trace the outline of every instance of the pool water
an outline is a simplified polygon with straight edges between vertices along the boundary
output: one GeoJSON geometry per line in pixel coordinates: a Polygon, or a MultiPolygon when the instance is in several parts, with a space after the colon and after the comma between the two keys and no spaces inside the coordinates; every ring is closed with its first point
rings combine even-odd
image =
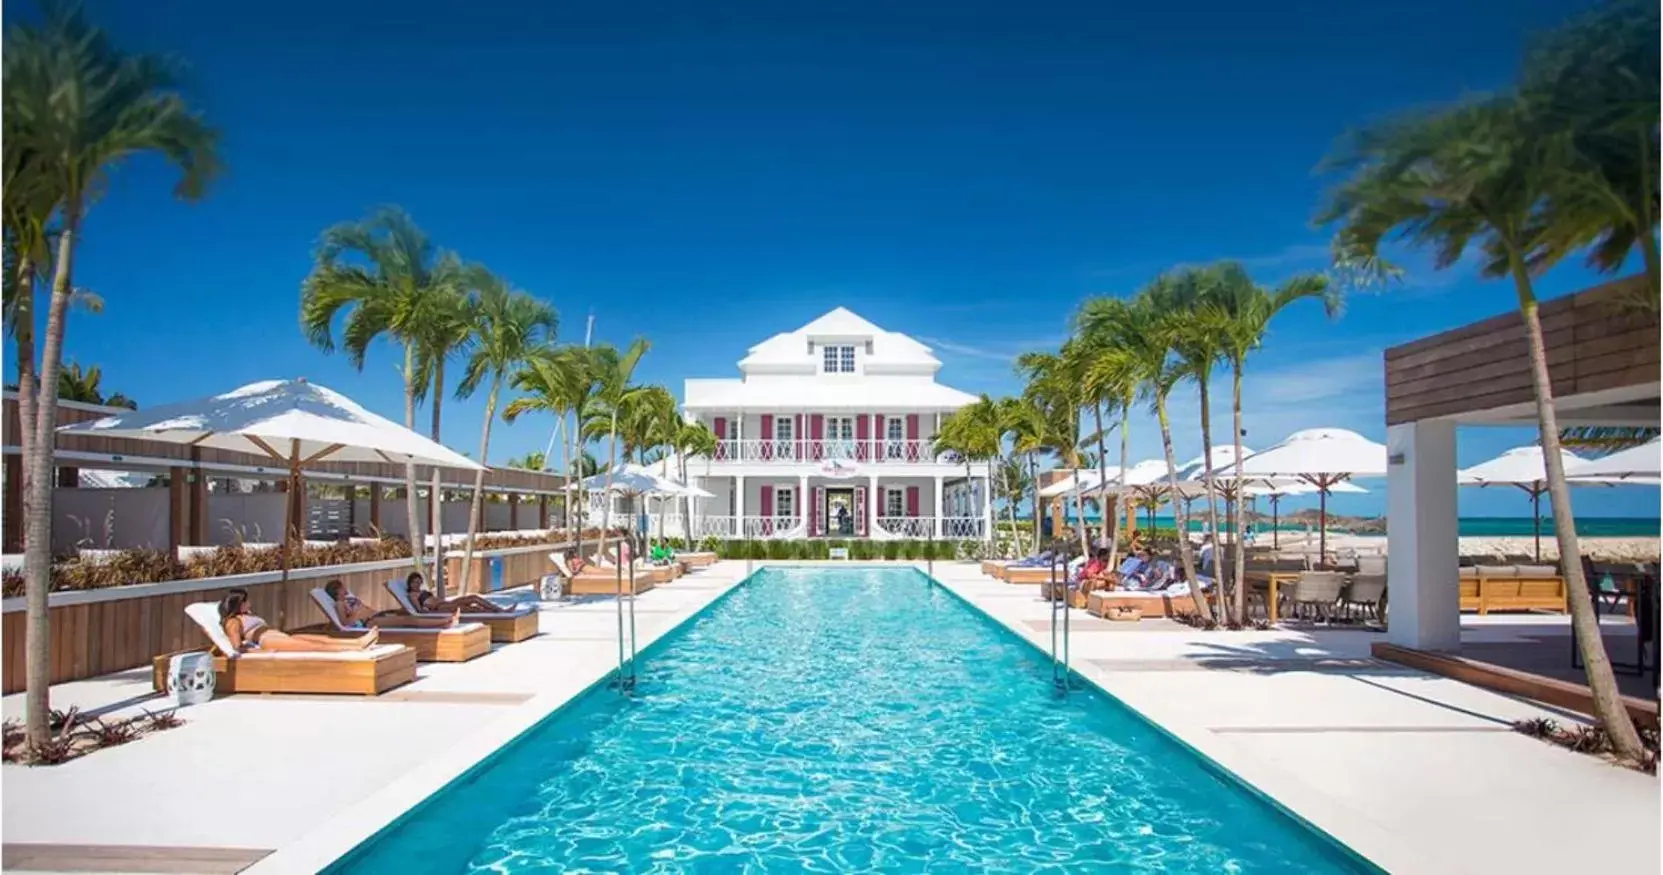
{"type": "Polygon", "coordinates": [[[334,871],[354,873],[564,871],[625,872],[1063,872],[1148,870],[1175,873],[1377,871],[1220,774],[1112,699],[1092,689],[1054,696],[1049,658],[998,627],[921,574],[909,569],[764,569],[643,660],[635,698],[599,687],[339,863],[334,871]]]}

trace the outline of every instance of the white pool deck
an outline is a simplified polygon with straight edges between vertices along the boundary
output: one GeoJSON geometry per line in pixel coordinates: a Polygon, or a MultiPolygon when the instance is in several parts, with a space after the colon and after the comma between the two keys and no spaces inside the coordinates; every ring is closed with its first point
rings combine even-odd
{"type": "MultiPolygon", "coordinates": [[[[1074,669],[1190,745],[1392,873],[1659,871],[1660,812],[1658,780],[1513,733],[1510,722],[1536,714],[1570,721],[1553,710],[1368,658],[1376,633],[1346,630],[1203,633],[1164,622],[1113,624],[1074,612],[1071,638],[1074,669]]],[[[543,604],[539,636],[461,665],[422,664],[416,682],[377,698],[234,696],[180,711],[188,724],[54,768],[0,767],[7,871],[228,871],[313,872],[615,668],[617,651],[612,601],[543,604]]],[[[1002,624],[1043,648],[1049,645],[1049,607],[1035,591],[983,577],[974,564],[936,563],[936,578],[1002,624]]],[[[747,573],[745,562],[723,562],[643,595],[637,602],[638,643],[645,648],[738,583],[747,573]]],[[[148,669],[54,687],[54,707],[150,709],[148,669]]],[[[1475,618],[1466,634],[1500,641],[1545,618],[1475,618]]],[[[21,695],[2,701],[7,718],[21,714],[21,695]]]]}

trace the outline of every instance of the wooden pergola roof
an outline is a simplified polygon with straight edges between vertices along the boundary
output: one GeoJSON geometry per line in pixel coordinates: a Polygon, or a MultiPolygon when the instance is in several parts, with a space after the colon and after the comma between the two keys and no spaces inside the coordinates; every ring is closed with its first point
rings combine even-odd
{"type": "MultiPolygon", "coordinates": [[[[1560,425],[1655,425],[1659,419],[1659,346],[1663,343],[1657,311],[1641,312],[1624,305],[1644,282],[1643,276],[1633,276],[1541,303],[1539,312],[1560,425]]],[[[1435,419],[1501,423],[1535,421],[1535,394],[1524,322],[1516,311],[1388,349],[1385,353],[1386,417],[1388,425],[1435,419]]]]}

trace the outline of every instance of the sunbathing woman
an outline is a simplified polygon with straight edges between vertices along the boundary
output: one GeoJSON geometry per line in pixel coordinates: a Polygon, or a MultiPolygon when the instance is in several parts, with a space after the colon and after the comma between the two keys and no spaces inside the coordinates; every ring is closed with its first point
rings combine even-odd
{"type": "Polygon", "coordinates": [[[334,603],[337,614],[343,626],[360,628],[382,625],[407,628],[443,628],[453,626],[458,622],[458,612],[453,611],[449,617],[424,617],[407,615],[397,611],[378,611],[364,603],[354,595],[338,580],[330,580],[325,587],[325,592],[334,603]]]}
{"type": "Polygon", "coordinates": [[[274,652],[331,652],[363,650],[377,643],[379,632],[375,628],[356,638],[340,639],[317,635],[292,635],[271,627],[261,618],[251,613],[246,589],[237,588],[229,591],[219,605],[219,613],[223,629],[236,652],[259,650],[274,652]]]}
{"type": "Polygon", "coordinates": [[[473,613],[504,613],[508,610],[478,595],[468,594],[447,600],[441,600],[433,593],[422,588],[423,578],[420,572],[411,572],[406,579],[407,594],[410,601],[419,611],[434,613],[454,612],[459,611],[473,613]]]}

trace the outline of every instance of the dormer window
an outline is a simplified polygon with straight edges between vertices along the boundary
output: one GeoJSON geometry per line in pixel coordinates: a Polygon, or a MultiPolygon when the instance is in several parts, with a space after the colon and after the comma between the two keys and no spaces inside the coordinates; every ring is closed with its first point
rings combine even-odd
{"type": "Polygon", "coordinates": [[[822,347],[823,373],[855,373],[855,347],[851,345],[829,345],[822,347]]]}

